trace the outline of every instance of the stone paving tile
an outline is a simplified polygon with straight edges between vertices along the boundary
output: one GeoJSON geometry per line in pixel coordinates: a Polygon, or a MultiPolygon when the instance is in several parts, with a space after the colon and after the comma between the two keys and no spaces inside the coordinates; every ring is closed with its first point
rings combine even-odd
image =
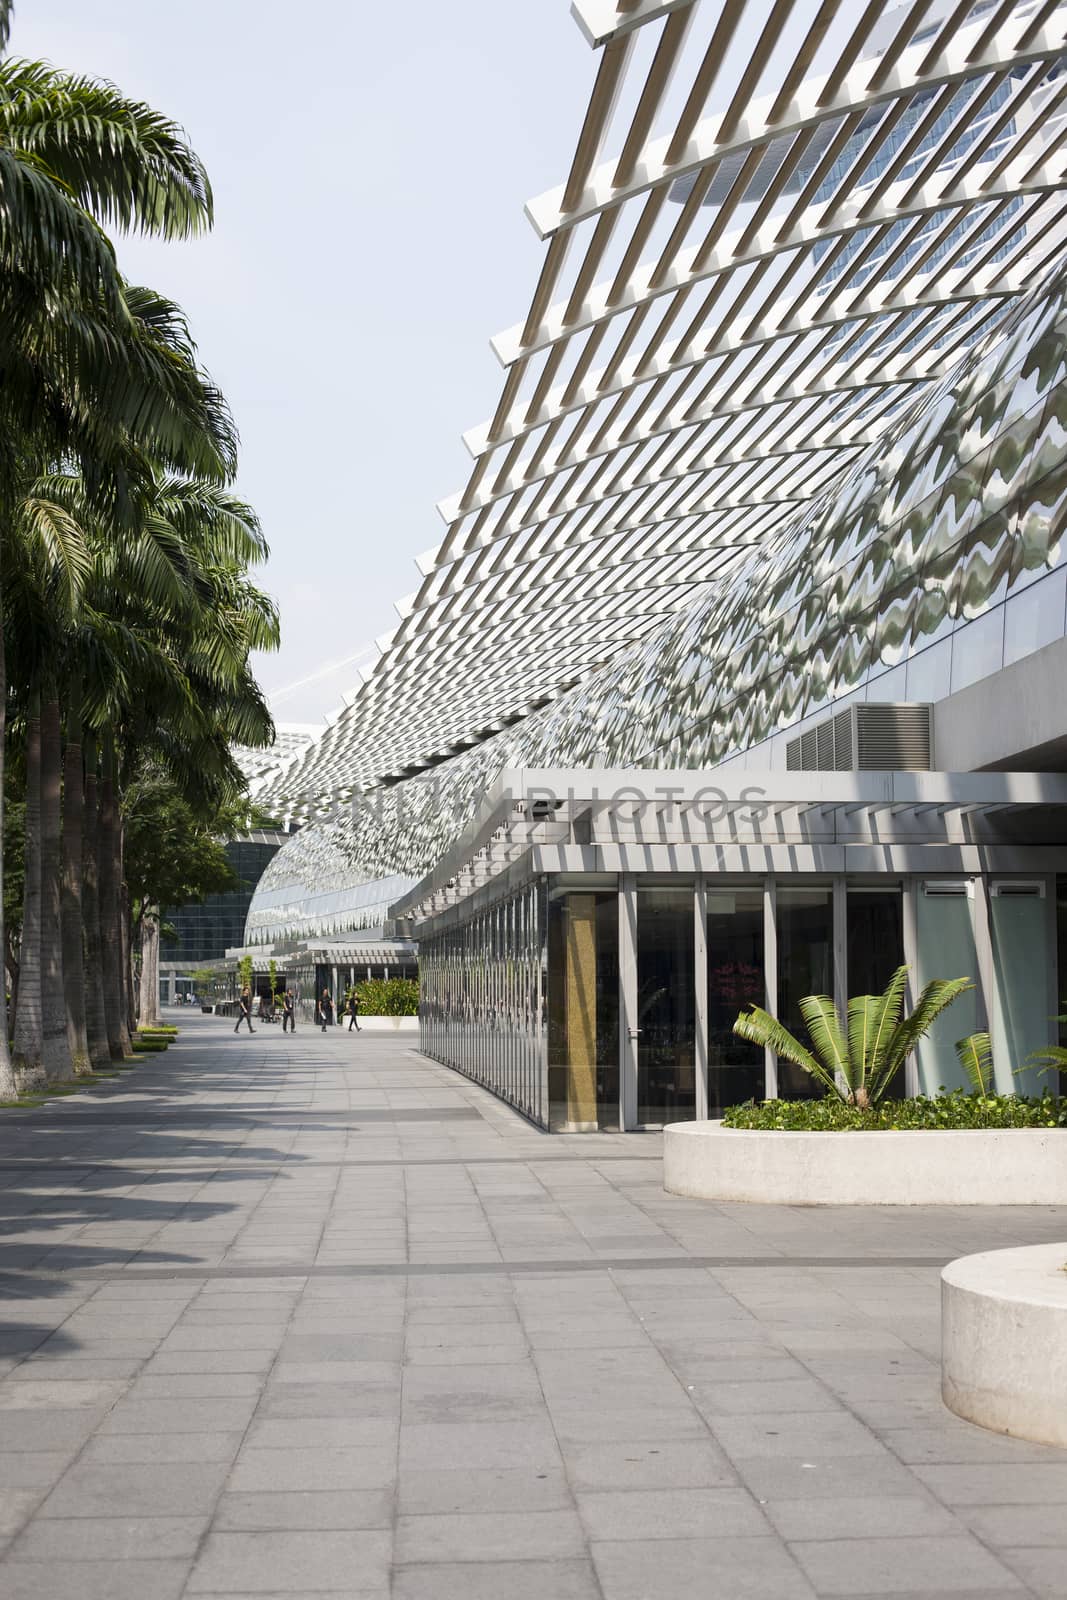
{"type": "Polygon", "coordinates": [[[839,1539],[799,1542],[792,1546],[794,1555],[821,1596],[889,1595],[929,1591],[945,1593],[982,1589],[996,1590],[1006,1596],[1025,1591],[1025,1586],[973,1536],[911,1536],[904,1527],[896,1537],[872,1539],[839,1539]]]}
{"type": "Polygon", "coordinates": [[[605,1600],[680,1600],[685,1597],[706,1594],[737,1600],[814,1600],[816,1592],[795,1563],[789,1551],[773,1536],[734,1539],[727,1537],[615,1542],[592,1545],[592,1554],[605,1600]]]}
{"type": "Polygon", "coordinates": [[[938,1268],[904,1263],[1067,1235],[1067,1214],[1047,1210],[712,1207],[661,1191],[657,1137],[544,1138],[478,1088],[393,1041],[263,1033],[240,1041],[212,1019],[184,1018],[180,1043],[123,1084],[0,1125],[0,1455],[0,1593],[4,1600],[236,1600],[391,1595],[393,1600],[830,1600],[834,1596],[1004,1600],[1010,1595],[1063,1596],[1067,1454],[987,1434],[945,1413],[938,1394],[938,1268]]]}
{"type": "Polygon", "coordinates": [[[388,1582],[392,1537],[385,1531],[288,1530],[216,1531],[210,1534],[190,1576],[186,1593],[300,1593],[309,1589],[317,1592],[351,1594],[384,1592],[388,1582]]]}

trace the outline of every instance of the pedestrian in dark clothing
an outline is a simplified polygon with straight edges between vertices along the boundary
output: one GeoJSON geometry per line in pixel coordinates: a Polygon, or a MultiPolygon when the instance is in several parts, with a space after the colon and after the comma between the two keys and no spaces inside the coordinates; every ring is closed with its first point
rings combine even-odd
{"type": "Polygon", "coordinates": [[[352,1031],[353,1027],[357,1031],[361,1031],[359,1027],[358,1018],[359,1002],[356,990],[353,988],[349,996],[347,1006],[347,1013],[349,1017],[349,1026],[348,1031],[352,1031]]]}
{"type": "Polygon", "coordinates": [[[283,1033],[290,1029],[295,1033],[295,1013],[293,997],[291,991],[285,990],[283,997],[283,1033]]]}
{"type": "Polygon", "coordinates": [[[319,1007],[319,1014],[322,1032],[325,1032],[328,1025],[332,1025],[333,1019],[333,1004],[329,989],[324,989],[321,995],[319,1007]]]}
{"type": "Polygon", "coordinates": [[[254,1033],[251,1022],[252,1001],[250,991],[247,987],[242,990],[239,1002],[239,1008],[237,1022],[234,1030],[235,1034],[239,1031],[242,1021],[247,1023],[249,1033],[254,1033]]]}

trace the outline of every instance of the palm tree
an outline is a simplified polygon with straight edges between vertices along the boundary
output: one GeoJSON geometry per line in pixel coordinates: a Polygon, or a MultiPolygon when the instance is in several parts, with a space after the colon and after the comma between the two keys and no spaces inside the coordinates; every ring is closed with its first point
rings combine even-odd
{"type": "Polygon", "coordinates": [[[737,1018],[732,1029],[737,1035],[765,1047],[802,1068],[829,1093],[861,1109],[877,1104],[885,1095],[895,1075],[943,1010],[972,985],[969,978],[930,981],[920,995],[914,1011],[907,1016],[902,1015],[909,968],[902,966],[896,970],[882,996],[860,996],[848,1002],[846,1019],[840,1017],[831,999],[825,996],[808,996],[798,1003],[813,1045],[809,1051],[783,1024],[755,1004],[737,1018]]]}
{"type": "MultiPolygon", "coordinates": [[[[0,536],[9,528],[18,498],[23,441],[32,441],[31,454],[77,459],[94,498],[116,510],[124,506],[133,448],[147,443],[171,466],[222,478],[232,471],[236,443],[220,396],[199,374],[181,315],[167,301],[124,284],[101,224],[184,238],[210,225],[212,200],[205,172],[174,124],[108,86],[37,64],[2,61],[0,65],[0,369],[0,536]]],[[[10,1096],[15,1086],[4,1029],[0,1031],[0,1095],[10,1096]]],[[[0,51],[7,43],[11,9],[9,0],[0,0],[0,51]]],[[[5,695],[0,692],[0,753],[3,745],[5,695]]],[[[0,691],[5,685],[3,639],[0,633],[0,691]]]]}

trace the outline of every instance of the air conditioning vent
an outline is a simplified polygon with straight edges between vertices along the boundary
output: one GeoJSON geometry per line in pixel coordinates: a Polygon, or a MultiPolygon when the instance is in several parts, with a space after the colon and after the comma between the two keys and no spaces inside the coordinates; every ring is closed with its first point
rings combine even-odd
{"type": "Polygon", "coordinates": [[[932,706],[926,704],[872,703],[853,705],[800,734],[786,745],[786,767],[792,771],[831,771],[870,770],[886,771],[931,770],[933,766],[932,706]]]}

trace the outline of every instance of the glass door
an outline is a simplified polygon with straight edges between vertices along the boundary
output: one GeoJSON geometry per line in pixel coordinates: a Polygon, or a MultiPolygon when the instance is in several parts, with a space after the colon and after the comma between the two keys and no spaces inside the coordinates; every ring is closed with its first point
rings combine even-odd
{"type": "Polygon", "coordinates": [[[708,1023],[708,1117],[717,1118],[730,1106],[764,1098],[765,1056],[763,1048],[735,1035],[732,1028],[738,1014],[753,1004],[766,1006],[764,962],[764,898],[762,884],[732,888],[708,887],[707,902],[708,1023]]]}
{"type": "Polygon", "coordinates": [[[656,1126],[696,1116],[695,890],[691,880],[675,880],[668,886],[640,884],[637,889],[637,1125],[656,1126]]]}

